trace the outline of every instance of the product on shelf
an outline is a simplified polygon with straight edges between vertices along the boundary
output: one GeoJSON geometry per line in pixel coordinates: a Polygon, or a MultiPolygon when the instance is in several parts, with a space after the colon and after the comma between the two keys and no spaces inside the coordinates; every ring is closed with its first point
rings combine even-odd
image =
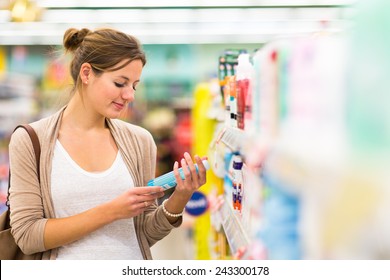
{"type": "Polygon", "coordinates": [[[233,191],[232,195],[233,207],[234,210],[241,214],[242,207],[243,191],[242,169],[243,164],[241,156],[237,155],[235,155],[232,160],[232,179],[233,191]]]}
{"type": "Polygon", "coordinates": [[[244,53],[239,55],[238,60],[237,71],[236,75],[237,85],[237,127],[241,129],[245,129],[245,125],[251,129],[252,113],[252,82],[254,75],[254,69],[252,64],[250,60],[250,54],[244,53]]]}

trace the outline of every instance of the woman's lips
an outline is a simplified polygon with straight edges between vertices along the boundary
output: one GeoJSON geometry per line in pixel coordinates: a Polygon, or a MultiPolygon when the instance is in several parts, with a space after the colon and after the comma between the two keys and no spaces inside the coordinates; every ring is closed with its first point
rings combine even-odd
{"type": "Polygon", "coordinates": [[[119,110],[122,110],[124,108],[124,104],[119,103],[115,102],[113,102],[114,106],[119,110]]]}

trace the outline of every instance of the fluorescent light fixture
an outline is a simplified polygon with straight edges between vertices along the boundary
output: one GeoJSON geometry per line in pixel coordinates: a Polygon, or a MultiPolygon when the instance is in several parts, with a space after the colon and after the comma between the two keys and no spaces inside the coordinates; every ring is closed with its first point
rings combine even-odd
{"type": "Polygon", "coordinates": [[[48,10],[41,14],[41,22],[56,23],[86,22],[103,23],[148,23],[171,22],[181,23],[218,22],[255,22],[279,20],[299,20],[303,19],[322,20],[340,19],[340,8],[334,8],[325,9],[317,8],[306,8],[282,9],[278,8],[268,9],[255,9],[251,8],[243,9],[227,9],[219,8],[210,10],[208,9],[196,9],[174,10],[170,9],[156,10],[157,9],[149,10],[112,10],[108,9],[96,10],[71,9],[59,10],[48,10]]]}
{"type": "Polygon", "coordinates": [[[239,43],[255,43],[271,36],[287,36],[303,34],[308,34],[325,30],[330,32],[340,32],[347,27],[348,21],[330,21],[326,29],[317,21],[268,21],[260,22],[255,25],[249,25],[244,23],[216,24],[211,25],[207,23],[191,24],[182,25],[174,23],[128,24],[114,24],[106,25],[89,23],[57,24],[53,25],[45,23],[10,23],[5,25],[5,28],[0,29],[0,44],[7,45],[31,44],[50,45],[61,45],[63,34],[67,28],[72,27],[80,28],[85,27],[92,29],[104,26],[109,26],[137,36],[143,44],[176,44],[239,43]]]}
{"type": "Polygon", "coordinates": [[[162,1],[158,0],[146,0],[142,1],[128,0],[113,0],[109,1],[103,0],[85,0],[81,1],[77,0],[35,0],[36,4],[40,7],[47,8],[105,8],[109,7],[116,8],[164,8],[193,7],[250,7],[285,6],[295,7],[298,6],[341,6],[354,4],[357,0],[315,0],[317,1],[309,0],[180,0],[182,1],[174,0],[166,0],[162,1]]]}
{"type": "Polygon", "coordinates": [[[18,23],[10,21],[10,13],[6,10],[0,10],[0,45],[38,44],[43,45],[57,45],[62,44],[62,36],[66,29],[71,27],[80,28],[86,27],[92,29],[100,27],[113,27],[135,35],[145,44],[170,44],[239,43],[254,43],[268,40],[270,36],[286,36],[311,33],[320,31],[339,32],[349,25],[347,12],[354,7],[344,6],[356,1],[349,0],[329,1],[260,0],[256,1],[242,0],[216,0],[212,1],[194,0],[172,1],[147,1],[113,0],[109,1],[35,0],[36,5],[44,8],[39,22],[18,23]]]}

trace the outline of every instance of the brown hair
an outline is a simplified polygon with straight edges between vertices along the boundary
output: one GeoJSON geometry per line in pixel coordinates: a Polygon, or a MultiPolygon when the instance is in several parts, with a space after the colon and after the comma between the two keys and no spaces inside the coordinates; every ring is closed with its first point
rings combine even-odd
{"type": "Polygon", "coordinates": [[[98,29],[94,31],[84,28],[80,30],[74,28],[70,28],[64,33],[63,44],[66,52],[70,52],[74,55],[70,65],[70,73],[74,83],[74,89],[80,86],[79,72],[82,64],[87,62],[91,65],[93,70],[96,75],[100,75],[104,72],[115,71],[129,64],[130,62],[138,59],[142,61],[144,66],[146,63],[146,58],[139,42],[135,37],[113,29],[107,28],[98,29]],[[123,61],[127,61],[118,67],[113,67],[123,61]]]}

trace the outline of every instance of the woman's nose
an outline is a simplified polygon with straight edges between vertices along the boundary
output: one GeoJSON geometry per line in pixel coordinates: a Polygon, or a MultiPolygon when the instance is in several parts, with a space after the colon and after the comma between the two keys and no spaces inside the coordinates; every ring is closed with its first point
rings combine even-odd
{"type": "Polygon", "coordinates": [[[130,102],[132,102],[134,100],[135,90],[132,88],[131,87],[123,89],[122,94],[122,98],[127,101],[130,102]]]}

